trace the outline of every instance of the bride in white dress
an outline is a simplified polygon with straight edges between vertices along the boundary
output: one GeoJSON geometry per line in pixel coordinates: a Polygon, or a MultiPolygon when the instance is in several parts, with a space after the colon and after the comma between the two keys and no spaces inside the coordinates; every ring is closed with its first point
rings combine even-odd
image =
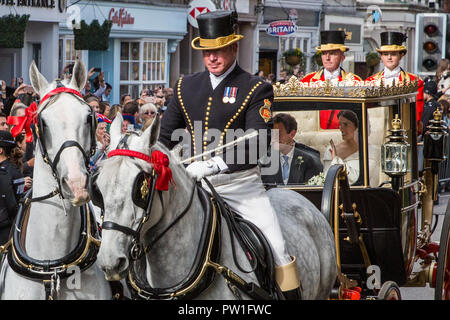
{"type": "Polygon", "coordinates": [[[349,183],[350,185],[356,182],[360,174],[359,159],[359,149],[356,135],[358,127],[358,119],[355,113],[349,110],[343,110],[338,113],[337,117],[339,122],[339,128],[341,132],[343,141],[337,145],[334,144],[333,140],[330,140],[330,145],[326,150],[323,157],[324,173],[326,174],[330,166],[337,164],[342,164],[346,165],[349,183]]]}

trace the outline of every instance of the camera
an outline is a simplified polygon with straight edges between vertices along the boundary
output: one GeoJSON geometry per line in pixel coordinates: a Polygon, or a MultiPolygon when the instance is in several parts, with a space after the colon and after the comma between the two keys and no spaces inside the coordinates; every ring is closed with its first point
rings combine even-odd
{"type": "Polygon", "coordinates": [[[101,72],[101,68],[97,67],[96,68],[95,67],[93,71],[96,72],[101,72]]]}

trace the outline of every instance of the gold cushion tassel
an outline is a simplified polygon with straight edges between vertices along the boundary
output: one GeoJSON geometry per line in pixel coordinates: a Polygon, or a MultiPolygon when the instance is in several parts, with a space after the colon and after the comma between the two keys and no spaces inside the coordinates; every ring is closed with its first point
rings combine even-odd
{"type": "Polygon", "coordinates": [[[287,301],[288,300],[301,300],[301,284],[299,276],[298,268],[296,262],[296,257],[291,256],[292,260],[291,262],[285,265],[281,266],[275,266],[275,279],[281,290],[287,301]]]}

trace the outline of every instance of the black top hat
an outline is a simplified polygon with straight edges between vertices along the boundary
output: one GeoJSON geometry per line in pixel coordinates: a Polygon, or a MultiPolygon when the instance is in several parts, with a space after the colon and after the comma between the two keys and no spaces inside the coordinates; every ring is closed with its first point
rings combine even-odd
{"type": "Polygon", "coordinates": [[[0,133],[0,147],[11,147],[11,148],[16,146],[16,144],[12,135],[9,131],[1,130],[0,133]]]}
{"type": "Polygon", "coordinates": [[[200,36],[193,39],[191,44],[194,49],[199,50],[212,50],[221,48],[229,45],[242,39],[243,35],[236,35],[234,29],[237,22],[237,15],[235,12],[225,11],[213,11],[198,16],[196,20],[198,24],[200,36]]]}
{"type": "Polygon", "coordinates": [[[381,44],[381,48],[379,48],[375,49],[379,52],[392,52],[396,51],[407,52],[406,48],[403,44],[407,38],[406,35],[400,32],[382,32],[380,35],[381,44]]]}
{"type": "Polygon", "coordinates": [[[321,52],[324,51],[338,50],[338,49],[344,52],[348,51],[349,49],[348,47],[344,45],[346,36],[345,32],[341,30],[340,31],[334,30],[330,30],[326,31],[321,31],[320,35],[321,37],[321,42],[320,46],[315,49],[321,52]]]}

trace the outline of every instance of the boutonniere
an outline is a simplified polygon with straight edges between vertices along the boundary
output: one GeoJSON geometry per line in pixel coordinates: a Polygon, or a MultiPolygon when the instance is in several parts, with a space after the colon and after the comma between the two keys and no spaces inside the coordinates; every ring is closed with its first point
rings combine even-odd
{"type": "Polygon", "coordinates": [[[304,161],[302,157],[303,156],[298,156],[296,160],[296,164],[299,168],[301,165],[304,161]]]}

